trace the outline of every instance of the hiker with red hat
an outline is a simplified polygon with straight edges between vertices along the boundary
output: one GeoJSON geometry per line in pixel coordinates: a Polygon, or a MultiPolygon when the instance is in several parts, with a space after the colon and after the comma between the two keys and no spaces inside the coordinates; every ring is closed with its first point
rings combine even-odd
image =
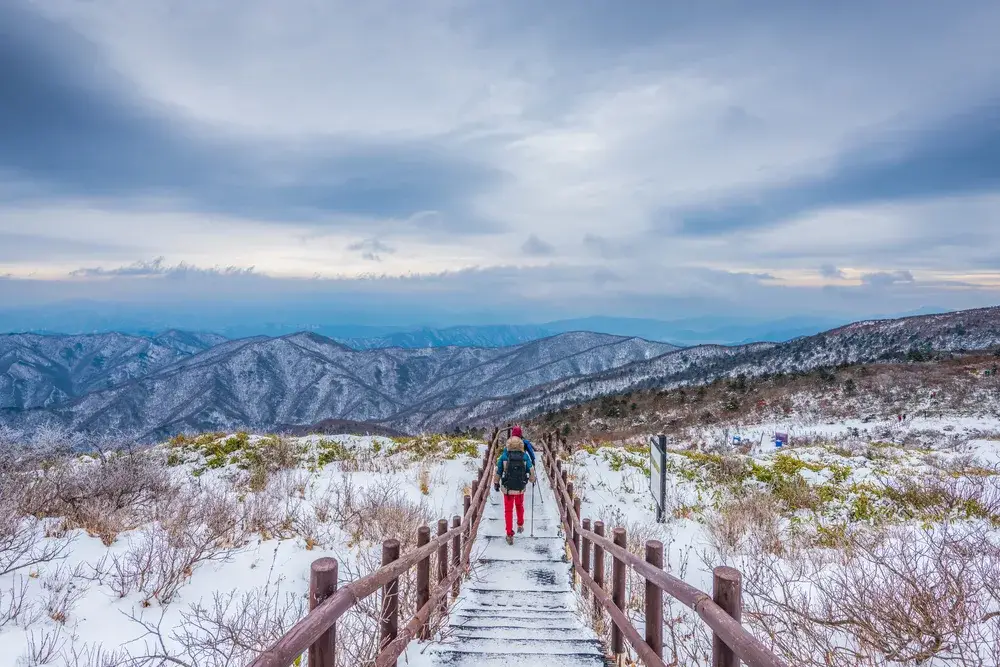
{"type": "Polygon", "coordinates": [[[516,509],[517,521],[517,532],[522,534],[524,523],[524,494],[529,482],[534,484],[536,480],[532,457],[525,453],[525,442],[520,435],[521,431],[520,427],[515,427],[512,431],[505,448],[498,460],[494,480],[494,489],[504,493],[504,513],[507,544],[513,544],[514,537],[513,515],[516,509]]]}
{"type": "Polygon", "coordinates": [[[511,430],[510,436],[521,438],[525,446],[525,450],[528,454],[531,460],[532,466],[536,465],[536,458],[533,443],[523,436],[522,426],[516,425],[511,430]]]}

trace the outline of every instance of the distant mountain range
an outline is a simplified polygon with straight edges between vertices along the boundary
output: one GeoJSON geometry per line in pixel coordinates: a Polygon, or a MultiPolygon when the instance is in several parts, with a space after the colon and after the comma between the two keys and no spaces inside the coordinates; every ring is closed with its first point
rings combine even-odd
{"type": "MultiPolygon", "coordinates": [[[[405,338],[413,347],[353,348],[313,332],[225,341],[220,336],[172,331],[152,337],[105,334],[86,336],[43,336],[32,334],[0,335],[0,423],[26,430],[57,425],[93,435],[124,431],[149,440],[184,431],[249,429],[299,431],[324,422],[330,429],[341,423],[376,424],[382,429],[411,432],[444,430],[463,425],[483,425],[510,418],[518,418],[603,395],[652,386],[667,387],[705,382],[720,377],[802,371],[822,366],[883,360],[897,362],[916,350],[956,351],[1000,348],[1000,307],[894,320],[867,321],[782,343],[762,342],[731,347],[708,345],[684,348],[634,337],[574,332],[502,347],[471,346],[482,332],[454,330],[454,337],[405,338]],[[469,345],[417,346],[418,340],[440,343],[446,340],[466,340],[469,345]]],[[[495,330],[497,337],[515,334],[495,330]]]]}
{"type": "Polygon", "coordinates": [[[581,377],[662,355],[678,348],[668,344],[594,333],[569,333],[511,347],[462,347],[354,349],[313,333],[301,333],[275,338],[257,337],[231,341],[172,332],[151,339],[110,333],[90,336],[43,336],[21,333],[0,338],[0,423],[31,430],[45,426],[60,426],[87,433],[127,432],[148,440],[178,432],[242,428],[284,429],[333,420],[379,422],[389,427],[403,416],[419,410],[441,410],[495,396],[510,396],[569,377],[581,377]]]}
{"type": "MultiPolygon", "coordinates": [[[[639,338],[685,346],[704,344],[738,344],[761,341],[781,342],[805,335],[810,335],[849,323],[851,319],[809,316],[778,319],[750,319],[730,316],[689,318],[667,321],[652,319],[612,317],[591,317],[553,321],[540,324],[526,323],[450,326],[377,326],[321,323],[327,316],[315,315],[320,324],[307,321],[251,325],[232,325],[208,329],[231,340],[262,335],[276,337],[306,331],[324,336],[358,349],[397,347],[413,348],[450,346],[499,347],[511,346],[574,331],[584,331],[639,338]]],[[[105,318],[68,308],[60,321],[55,314],[39,315],[31,311],[0,311],[0,330],[50,334],[59,333],[89,333],[112,331],[143,337],[155,337],[162,328],[149,328],[152,315],[145,319],[130,319],[120,316],[105,318]],[[23,328],[26,322],[47,323],[48,328],[23,328]]],[[[941,311],[932,308],[930,312],[910,313],[905,315],[928,314],[941,311]]],[[[173,324],[164,328],[179,328],[173,324]]]]}

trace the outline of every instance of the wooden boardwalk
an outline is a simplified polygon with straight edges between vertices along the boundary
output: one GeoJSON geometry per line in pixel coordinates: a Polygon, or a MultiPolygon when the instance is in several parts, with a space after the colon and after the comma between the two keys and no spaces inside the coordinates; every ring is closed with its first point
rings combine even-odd
{"type": "Polygon", "coordinates": [[[430,659],[431,664],[456,667],[505,666],[602,667],[606,664],[601,645],[594,633],[584,624],[571,583],[571,565],[566,556],[565,539],[560,529],[557,504],[540,459],[534,502],[534,536],[531,536],[531,494],[525,495],[525,532],[516,536],[513,547],[505,542],[502,495],[492,490],[486,506],[481,528],[473,547],[473,578],[463,584],[461,597],[451,613],[445,642],[428,646],[410,645],[411,655],[420,664],[430,659]],[[424,655],[418,658],[413,654],[424,649],[424,655]]]}

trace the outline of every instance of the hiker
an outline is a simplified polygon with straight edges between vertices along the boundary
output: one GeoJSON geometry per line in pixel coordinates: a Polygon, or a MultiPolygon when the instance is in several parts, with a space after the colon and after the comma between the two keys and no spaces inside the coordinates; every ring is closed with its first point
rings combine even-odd
{"type": "Polygon", "coordinates": [[[507,544],[514,544],[513,513],[516,508],[517,515],[517,532],[522,534],[524,522],[524,496],[529,480],[533,485],[536,480],[531,458],[525,455],[525,444],[521,437],[511,435],[504,451],[498,460],[494,481],[495,490],[504,492],[504,512],[507,544]]]}
{"type": "Polygon", "coordinates": [[[531,461],[532,466],[536,466],[536,458],[533,444],[526,438],[524,438],[522,428],[522,427],[518,425],[511,428],[511,437],[516,437],[521,438],[525,446],[525,450],[528,454],[531,461]]]}

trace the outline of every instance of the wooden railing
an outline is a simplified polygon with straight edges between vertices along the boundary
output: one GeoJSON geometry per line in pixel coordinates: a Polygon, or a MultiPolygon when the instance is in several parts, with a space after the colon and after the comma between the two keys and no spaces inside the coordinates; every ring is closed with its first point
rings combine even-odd
{"type": "Polygon", "coordinates": [[[628,551],[626,530],[621,527],[614,528],[610,541],[606,536],[604,522],[581,519],[581,502],[559,458],[561,452],[568,451],[565,438],[552,433],[543,438],[543,460],[559,506],[561,520],[576,574],[595,600],[595,613],[607,612],[613,622],[611,650],[617,656],[625,652],[624,641],[629,643],[645,667],[666,667],[663,658],[662,594],[666,593],[695,611],[713,632],[713,667],[738,667],[741,661],[752,667],[787,667],[786,663],[770,651],[741,625],[742,595],[740,571],[727,567],[715,567],[712,597],[663,570],[663,544],[655,540],[646,541],[644,560],[628,551]],[[645,637],[640,636],[625,613],[626,567],[630,567],[645,579],[645,637]],[[613,557],[611,596],[605,588],[605,552],[613,557]]]}
{"type": "Polygon", "coordinates": [[[428,525],[418,529],[416,550],[400,555],[400,542],[396,539],[385,540],[382,549],[382,567],[365,577],[338,588],[338,562],[332,558],[320,558],[312,563],[310,583],[310,612],[252,663],[249,667],[290,667],[308,650],[308,667],[334,667],[336,650],[336,621],[351,608],[382,588],[379,654],[375,661],[376,667],[395,666],[399,657],[413,638],[427,639],[430,633],[430,619],[433,614],[447,612],[449,592],[453,598],[458,596],[461,578],[469,572],[471,551],[489,494],[496,459],[502,446],[501,431],[495,428],[469,495],[464,496],[463,517],[453,516],[450,529],[446,518],[437,523],[437,535],[432,539],[428,525]],[[412,567],[416,567],[416,611],[404,628],[399,631],[399,578],[412,567]],[[430,556],[437,554],[437,585],[432,595],[430,585],[430,556]]]}

